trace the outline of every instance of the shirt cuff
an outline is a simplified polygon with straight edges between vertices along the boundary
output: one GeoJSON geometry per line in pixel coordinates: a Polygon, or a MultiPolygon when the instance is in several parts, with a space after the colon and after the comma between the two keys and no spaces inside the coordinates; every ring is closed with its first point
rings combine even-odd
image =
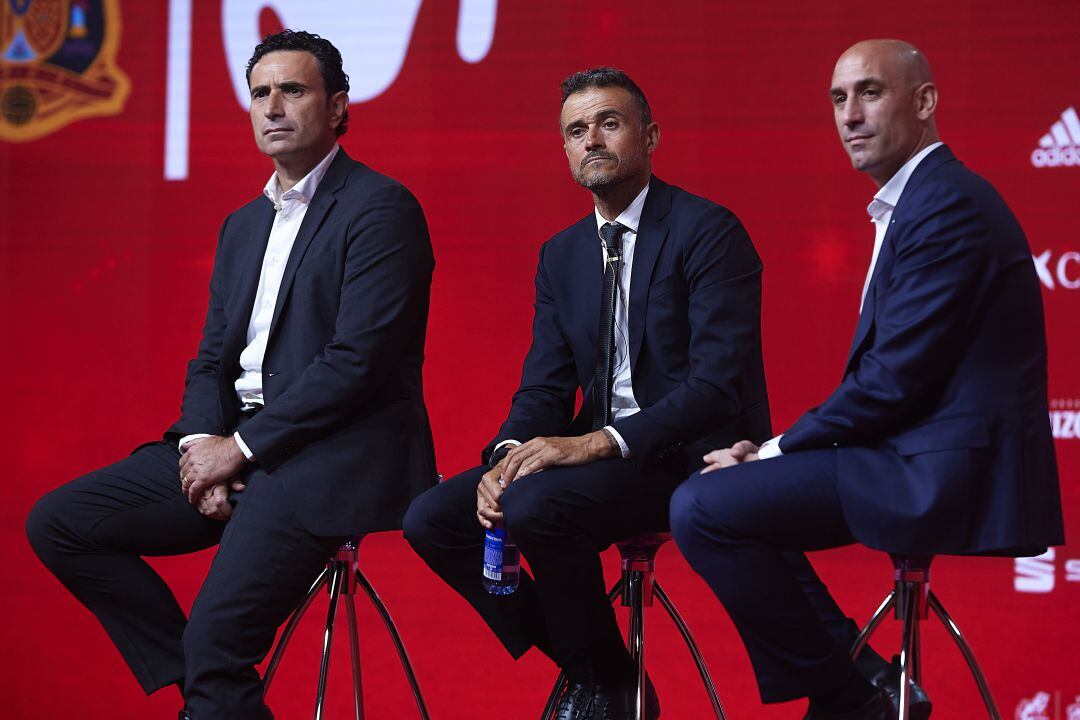
{"type": "Polygon", "coordinates": [[[193,440],[210,437],[210,434],[206,433],[196,433],[183,436],[178,442],[178,448],[182,453],[185,452],[183,446],[187,443],[193,440]]]}
{"type": "Polygon", "coordinates": [[[508,439],[498,443],[493,449],[493,452],[505,446],[509,445],[518,446],[522,444],[521,442],[513,439],[508,439]]]}
{"type": "Polygon", "coordinates": [[[630,457],[630,449],[621,435],[610,425],[604,427],[603,430],[607,431],[615,440],[619,447],[621,452],[621,456],[625,459],[630,457]]]}
{"type": "Polygon", "coordinates": [[[763,443],[759,450],[758,455],[758,459],[768,459],[781,456],[783,455],[779,445],[780,440],[783,436],[783,433],[763,443]]]}
{"type": "Polygon", "coordinates": [[[241,451],[249,461],[254,461],[254,455],[247,445],[242,439],[239,432],[234,432],[233,438],[241,451]]]}

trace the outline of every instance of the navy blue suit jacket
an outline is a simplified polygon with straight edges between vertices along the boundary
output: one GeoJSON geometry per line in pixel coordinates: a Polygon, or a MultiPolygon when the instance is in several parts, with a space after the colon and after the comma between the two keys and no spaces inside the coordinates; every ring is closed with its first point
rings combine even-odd
{"type": "MultiPolygon", "coordinates": [[[[629,346],[633,392],[642,411],[612,424],[629,446],[632,461],[645,468],[659,461],[685,475],[701,466],[703,453],[743,438],[765,439],[771,431],[761,351],[760,330],[761,262],[743,226],[731,211],[652,177],[642,214],[634,249],[629,298],[629,346]]],[[[592,384],[597,362],[597,344],[603,277],[602,249],[593,212],[552,238],[541,247],[537,272],[532,344],[524,363],[521,384],[514,396],[508,418],[482,455],[485,461],[496,443],[507,438],[524,442],[538,436],[580,435],[591,430],[592,384]],[[578,389],[583,391],[582,411],[575,419],[575,400],[578,389]]]]}
{"type": "MultiPolygon", "coordinates": [[[[267,472],[280,477],[300,521],[311,533],[329,536],[398,528],[411,498],[435,484],[436,472],[431,432],[423,399],[422,368],[433,259],[426,222],[420,205],[403,185],[352,160],[340,149],[312,199],[288,259],[273,316],[262,372],[265,409],[244,423],[241,434],[257,460],[251,483],[267,472]]],[[[241,407],[234,389],[267,242],[275,214],[272,203],[262,195],[227,217],[221,230],[211,282],[209,308],[197,357],[189,364],[180,419],[165,434],[170,441],[191,433],[229,434],[237,427],[241,407]]]]}
{"type": "Polygon", "coordinates": [[[1064,541],[1057,471],[1047,405],[1046,345],[1041,295],[1027,240],[1015,217],[992,186],[962,165],[944,145],[930,153],[913,172],[894,211],[867,294],[841,384],[824,403],[805,414],[783,436],[779,447],[786,454],[814,448],[838,447],[839,488],[845,516],[857,539],[865,545],[896,552],[1030,554],[1064,541]]]}

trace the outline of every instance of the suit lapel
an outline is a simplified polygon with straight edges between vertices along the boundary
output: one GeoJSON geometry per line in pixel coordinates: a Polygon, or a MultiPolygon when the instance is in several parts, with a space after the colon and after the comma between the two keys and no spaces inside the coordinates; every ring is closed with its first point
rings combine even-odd
{"type": "Polygon", "coordinates": [[[604,270],[602,246],[598,232],[594,213],[591,213],[579,223],[576,229],[578,236],[572,246],[573,260],[571,265],[574,281],[569,288],[576,308],[580,308],[580,317],[585,319],[585,331],[589,344],[594,348],[598,347],[599,321],[603,288],[603,274],[604,270]]]}
{"type": "Polygon", "coordinates": [[[845,375],[850,371],[861,345],[866,339],[873,324],[874,313],[876,305],[875,297],[876,293],[876,281],[881,274],[884,257],[880,257],[885,253],[884,243],[873,276],[868,287],[845,366],[845,375]]]}
{"type": "Polygon", "coordinates": [[[671,206],[671,188],[656,177],[650,179],[650,189],[646,198],[635,242],[630,287],[629,322],[631,368],[635,367],[643,339],[648,296],[654,267],[669,230],[666,218],[671,206]]]}
{"type": "Polygon", "coordinates": [[[934,150],[921,161],[908,180],[893,212],[882,245],[867,291],[845,367],[845,374],[851,371],[860,350],[874,324],[874,317],[876,306],[876,289],[879,280],[891,266],[893,261],[892,242],[894,228],[899,220],[905,219],[909,204],[904,202],[933,171],[946,162],[954,161],[955,157],[949,148],[944,145],[934,150]]]}
{"type": "Polygon", "coordinates": [[[238,270],[237,287],[237,307],[240,312],[234,313],[227,324],[222,359],[231,363],[233,359],[238,358],[246,342],[246,334],[254,304],[263,261],[275,215],[272,203],[264,196],[265,202],[258,207],[256,221],[252,224],[250,239],[238,254],[236,262],[238,270]]]}
{"type": "Polygon", "coordinates": [[[297,270],[310,244],[336,201],[334,194],[343,186],[354,162],[347,156],[343,149],[339,149],[338,154],[332,162],[312,199],[292,247],[283,275],[275,306],[267,343],[272,341],[283,310],[287,302],[297,270]]]}

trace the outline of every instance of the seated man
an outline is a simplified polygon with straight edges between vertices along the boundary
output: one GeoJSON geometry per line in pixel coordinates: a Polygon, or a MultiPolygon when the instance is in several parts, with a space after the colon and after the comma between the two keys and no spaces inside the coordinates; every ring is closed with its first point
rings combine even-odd
{"type": "MultiPolygon", "coordinates": [[[[938,96],[926,59],[914,46],[893,39],[854,44],[836,63],[830,92],[838,131],[855,168],[868,174],[879,188],[868,209],[876,228],[875,246],[855,336],[843,381],[824,403],[803,415],[788,431],[759,448],[751,439],[704,456],[709,466],[676,491],[671,506],[672,527],[680,549],[727,608],[747,647],[765,703],[810,697],[808,718],[888,718],[896,688],[887,696],[856,673],[849,656],[850,644],[838,644],[814,607],[822,600],[806,596],[783,553],[837,547],[857,542],[888,552],[912,554],[1036,554],[1064,540],[1060,500],[1047,403],[1046,348],[1040,292],[1025,235],[1005,203],[988,183],[964,167],[939,140],[933,118],[938,96]]],[[[930,707],[923,701],[916,717],[926,717],[930,707]]]]}
{"type": "Polygon", "coordinates": [[[669,496],[707,449],[744,436],[765,439],[770,432],[759,332],[761,263],[744,229],[731,211],[666,183],[651,175],[651,158],[660,136],[643,93],[627,75],[611,68],[597,68],[573,75],[563,82],[560,125],[573,179],[592,193],[593,212],[542,245],[537,273],[533,339],[507,420],[482,454],[484,464],[453,477],[415,500],[405,517],[405,536],[425,561],[473,605],[515,658],[535,644],[567,672],[570,689],[560,702],[559,718],[627,718],[635,672],[608,602],[598,553],[615,541],[648,531],[666,530],[669,496]],[[533,570],[513,595],[493,597],[482,588],[483,530],[501,522],[533,570]],[[580,387],[585,397],[575,418],[575,396],[580,387]]]}
{"type": "Polygon", "coordinates": [[[433,260],[423,211],[407,188],[349,158],[336,140],[346,131],[349,87],[338,49],[317,35],[287,31],[263,39],[249,61],[250,113],[257,147],[273,160],[275,171],[260,196],[228,217],[222,228],[210,285],[209,309],[197,357],[189,364],[181,416],[160,441],[141,446],[127,458],[64,485],[37,502],[26,524],[31,544],[43,562],[100,621],[147,693],[175,683],[187,702],[180,716],[200,720],[269,719],[256,666],[269,651],[277,628],[299,602],[341,540],[352,534],[397,528],[411,498],[435,483],[434,451],[422,393],[421,371],[433,260]],[[140,556],[188,553],[217,545],[217,554],[187,619],[165,583],[140,556]]]}

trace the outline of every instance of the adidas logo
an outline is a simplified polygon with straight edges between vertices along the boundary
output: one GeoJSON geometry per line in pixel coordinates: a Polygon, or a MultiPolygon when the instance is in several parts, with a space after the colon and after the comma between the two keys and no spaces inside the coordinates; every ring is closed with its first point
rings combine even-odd
{"type": "Polygon", "coordinates": [[[1039,147],[1032,152],[1031,159],[1032,165],[1037,168],[1070,166],[1080,166],[1080,120],[1074,107],[1070,107],[1061,114],[1061,118],[1051,126],[1050,131],[1039,139],[1039,147]]]}

